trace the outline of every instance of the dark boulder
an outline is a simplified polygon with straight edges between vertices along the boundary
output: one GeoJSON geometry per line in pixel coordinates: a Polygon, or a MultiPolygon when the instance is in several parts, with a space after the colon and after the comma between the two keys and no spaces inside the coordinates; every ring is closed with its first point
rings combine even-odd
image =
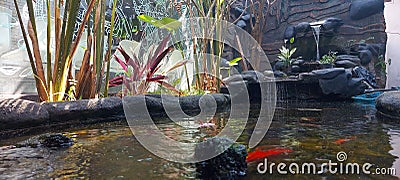
{"type": "Polygon", "coordinates": [[[350,8],[350,15],[351,19],[355,20],[359,20],[370,16],[381,12],[384,10],[384,0],[356,0],[352,2],[350,8]]]}
{"type": "Polygon", "coordinates": [[[284,72],[277,70],[275,71],[274,72],[274,76],[277,78],[287,77],[287,73],[286,75],[284,72]]]}
{"type": "Polygon", "coordinates": [[[236,179],[245,176],[247,168],[246,158],[247,154],[246,147],[243,145],[234,142],[227,138],[216,137],[208,139],[203,143],[197,144],[195,148],[195,152],[194,157],[197,159],[203,159],[210,154],[214,154],[222,152],[222,154],[210,159],[200,162],[196,163],[196,170],[200,179],[236,179]]]}
{"type": "Polygon", "coordinates": [[[344,24],[342,20],[342,19],[331,17],[329,19],[328,17],[322,25],[322,30],[326,32],[337,32],[337,29],[344,24]]]}
{"type": "Polygon", "coordinates": [[[355,95],[362,94],[367,87],[363,82],[363,78],[353,78],[353,75],[351,69],[337,68],[331,68],[329,69],[315,70],[309,73],[301,73],[300,78],[304,83],[313,84],[318,84],[322,94],[329,99],[333,99],[337,97],[341,99],[346,99],[350,98],[355,95]]]}
{"type": "Polygon", "coordinates": [[[319,79],[330,79],[335,77],[339,75],[339,74],[343,74],[345,71],[345,69],[341,68],[330,68],[332,69],[328,69],[316,70],[312,71],[311,73],[317,77],[319,79]]]}
{"type": "Polygon", "coordinates": [[[361,61],[359,57],[358,56],[350,55],[339,55],[336,57],[336,61],[339,61],[348,60],[356,64],[360,64],[361,61]]]}
{"type": "Polygon", "coordinates": [[[40,136],[39,139],[40,144],[43,146],[51,148],[56,147],[68,147],[73,145],[73,140],[70,138],[61,134],[47,134],[40,136]]]}
{"type": "Polygon", "coordinates": [[[247,71],[245,71],[240,74],[236,74],[228,77],[223,80],[223,82],[227,85],[228,85],[235,82],[241,81],[245,81],[249,83],[257,83],[264,80],[264,76],[263,73],[257,71],[251,70],[247,71]]]}
{"type": "Polygon", "coordinates": [[[284,62],[280,61],[277,61],[274,65],[274,70],[282,71],[286,70],[286,66],[284,62]]]}
{"type": "Polygon", "coordinates": [[[304,64],[305,61],[302,59],[297,59],[299,60],[295,60],[292,64],[293,65],[300,65],[304,64]]]}
{"type": "Polygon", "coordinates": [[[331,79],[321,79],[319,80],[319,84],[322,90],[322,92],[326,95],[336,95],[340,97],[341,98],[350,98],[355,95],[362,94],[367,86],[363,83],[363,79],[359,78],[352,78],[352,74],[350,68],[343,73],[331,79]]]}
{"type": "Polygon", "coordinates": [[[336,67],[351,68],[353,68],[357,66],[358,65],[353,62],[349,60],[342,60],[340,61],[336,61],[335,64],[336,67]]]}
{"type": "Polygon", "coordinates": [[[245,28],[246,26],[246,22],[244,20],[240,20],[235,24],[241,28],[245,28]]]}
{"type": "Polygon", "coordinates": [[[295,26],[295,32],[300,32],[304,33],[308,32],[311,28],[310,23],[308,22],[302,22],[298,24],[295,26]]]}
{"type": "Polygon", "coordinates": [[[39,147],[56,148],[65,147],[69,147],[73,145],[74,141],[70,138],[64,135],[60,134],[45,134],[43,135],[35,136],[23,141],[16,144],[15,146],[20,148],[21,147],[30,147],[34,148],[39,147]]]}
{"type": "Polygon", "coordinates": [[[386,117],[388,117],[392,119],[400,119],[400,91],[394,91],[392,92],[386,92],[379,96],[376,100],[376,108],[380,114],[386,117]]]}
{"type": "Polygon", "coordinates": [[[295,26],[289,26],[285,29],[284,34],[284,36],[283,36],[285,40],[290,40],[288,39],[295,38],[296,40],[296,31],[295,26]]]}
{"type": "Polygon", "coordinates": [[[367,50],[362,50],[358,52],[360,53],[359,56],[361,61],[361,65],[365,66],[369,64],[372,60],[373,58],[371,51],[367,50]]]}
{"type": "Polygon", "coordinates": [[[296,65],[294,65],[291,67],[291,71],[294,73],[298,73],[302,71],[301,70],[300,66],[296,65]]]}

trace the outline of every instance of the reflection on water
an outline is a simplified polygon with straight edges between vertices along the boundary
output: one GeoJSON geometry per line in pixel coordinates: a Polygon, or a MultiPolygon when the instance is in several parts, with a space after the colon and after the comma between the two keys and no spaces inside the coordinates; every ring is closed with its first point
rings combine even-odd
{"type": "MultiPolygon", "coordinates": [[[[370,163],[375,167],[393,167],[400,171],[400,160],[396,157],[400,155],[400,125],[395,122],[389,122],[376,119],[374,106],[351,103],[312,103],[278,106],[274,119],[266,136],[257,148],[270,149],[281,147],[294,150],[290,153],[268,156],[268,162],[283,163],[289,164],[293,162],[321,164],[329,160],[336,161],[336,154],[341,151],[346,152],[348,157],[345,162],[370,163]]],[[[78,130],[70,130],[64,134],[75,139],[75,144],[69,148],[55,150],[42,148],[15,148],[3,147],[0,151],[0,176],[4,178],[17,177],[24,178],[28,177],[41,178],[47,177],[56,178],[67,178],[90,177],[94,179],[105,179],[150,177],[156,179],[175,178],[196,178],[196,170],[194,165],[168,162],[153,155],[143,148],[133,137],[129,128],[124,123],[114,123],[112,124],[101,124],[78,130]]],[[[225,123],[218,118],[214,118],[211,122],[217,126],[199,129],[200,120],[182,121],[177,124],[169,123],[157,125],[167,136],[183,142],[197,142],[214,135],[225,123]]],[[[281,178],[292,179],[294,176],[278,175],[276,171],[272,174],[259,174],[256,169],[260,161],[249,162],[249,169],[246,178],[250,179],[267,178],[281,178]]],[[[250,119],[246,129],[238,141],[247,144],[255,124],[256,119],[250,119]]],[[[351,178],[386,179],[391,176],[361,175],[340,175],[340,178],[351,178]]],[[[294,175],[301,179],[333,177],[330,173],[315,176],[303,175],[294,175]]],[[[11,143],[13,139],[6,141],[11,143]]]]}

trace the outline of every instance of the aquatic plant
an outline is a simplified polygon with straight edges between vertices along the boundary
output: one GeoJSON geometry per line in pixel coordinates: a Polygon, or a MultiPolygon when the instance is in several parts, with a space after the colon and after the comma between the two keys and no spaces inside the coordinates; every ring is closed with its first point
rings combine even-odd
{"type": "MultiPolygon", "coordinates": [[[[27,4],[29,13],[28,33],[33,46],[31,50],[18,6],[17,0],[14,0],[14,3],[28,54],[29,59],[34,76],[39,97],[41,101],[61,101],[67,99],[94,98],[99,97],[106,64],[102,62],[107,62],[107,68],[106,75],[109,71],[109,64],[110,50],[112,43],[113,24],[111,28],[108,43],[109,50],[104,54],[106,48],[104,44],[105,40],[105,18],[106,0],[90,0],[86,11],[80,24],[76,21],[79,13],[80,0],[68,0],[64,1],[54,0],[54,26],[55,48],[54,53],[50,48],[52,29],[50,14],[50,0],[47,0],[47,49],[46,53],[47,61],[47,80],[46,78],[40,53],[33,4],[32,0],[27,0],[27,4]],[[87,39],[87,45],[79,72],[74,77],[71,66],[73,58],[78,47],[79,42],[81,39],[86,26],[88,36],[87,39]],[[60,8],[64,7],[64,13],[62,16],[60,8]],[[88,22],[93,22],[93,28],[88,24],[88,22]],[[76,33],[75,32],[75,27],[79,27],[76,33]]],[[[116,4],[117,0],[114,0],[113,6],[112,25],[114,21],[116,4]]],[[[108,92],[106,87],[105,92],[108,92]]]]}
{"type": "Polygon", "coordinates": [[[280,50],[280,54],[277,56],[279,61],[284,62],[282,63],[286,64],[284,65],[289,67],[292,63],[295,60],[292,57],[295,52],[296,52],[297,48],[293,48],[291,49],[287,48],[284,46],[283,46],[278,50],[280,50]]]}
{"type": "Polygon", "coordinates": [[[324,55],[324,57],[323,55],[319,62],[322,64],[333,64],[336,59],[336,56],[337,52],[331,51],[329,51],[329,53],[324,55]]]}
{"type": "Polygon", "coordinates": [[[134,51],[133,55],[129,55],[121,46],[116,49],[123,55],[123,60],[115,54],[114,55],[115,60],[119,63],[124,70],[124,74],[114,78],[109,81],[109,86],[112,87],[117,86],[123,84],[126,91],[123,95],[129,95],[144,94],[148,92],[151,82],[155,82],[172,91],[180,94],[180,91],[166,81],[167,77],[166,75],[177,68],[182,66],[188,62],[186,61],[180,61],[169,67],[162,67],[162,61],[167,55],[170,52],[175,48],[171,47],[173,46],[167,47],[167,44],[171,36],[169,35],[163,39],[163,40],[158,46],[155,51],[149,50],[147,55],[142,57],[147,57],[147,59],[139,59],[137,54],[134,51]]]}

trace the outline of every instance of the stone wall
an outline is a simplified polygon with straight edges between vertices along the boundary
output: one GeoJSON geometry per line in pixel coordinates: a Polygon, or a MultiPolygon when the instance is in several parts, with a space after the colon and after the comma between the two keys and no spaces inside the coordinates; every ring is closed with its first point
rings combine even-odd
{"type": "MultiPolygon", "coordinates": [[[[350,7],[356,0],[277,0],[270,12],[268,13],[267,22],[268,22],[267,29],[264,35],[264,40],[262,46],[266,53],[269,55],[280,53],[278,49],[283,45],[283,35],[286,28],[291,25],[294,26],[302,22],[317,22],[332,17],[342,19],[344,24],[337,30],[337,33],[330,43],[333,45],[342,46],[347,44],[352,41],[358,42],[362,40],[368,40],[374,43],[386,43],[385,22],[383,14],[383,11],[377,13],[360,19],[352,18],[350,12],[350,7]]],[[[303,36],[314,38],[311,31],[310,31],[303,36]]],[[[324,41],[324,35],[321,36],[321,41],[324,41]]],[[[315,42],[308,45],[311,46],[315,46],[315,42]]]]}
{"type": "MultiPolygon", "coordinates": [[[[263,36],[262,47],[272,63],[275,61],[280,48],[284,45],[284,36],[288,39],[295,36],[295,41],[293,44],[287,43],[286,48],[296,47],[297,51],[293,57],[301,57],[306,61],[314,61],[317,59],[316,44],[312,30],[309,24],[314,22],[321,22],[328,19],[333,20],[331,24],[327,24],[322,26],[320,38],[320,57],[331,51],[335,51],[339,54],[350,54],[356,56],[360,56],[361,61],[368,55],[368,64],[361,64],[378,76],[379,86],[384,86],[385,82],[384,68],[378,68],[379,61],[384,61],[385,47],[387,39],[385,19],[383,14],[384,6],[384,0],[276,0],[268,12],[265,12],[267,25],[263,36]]],[[[242,26],[249,27],[249,21],[246,26],[242,20],[242,26]]]]}

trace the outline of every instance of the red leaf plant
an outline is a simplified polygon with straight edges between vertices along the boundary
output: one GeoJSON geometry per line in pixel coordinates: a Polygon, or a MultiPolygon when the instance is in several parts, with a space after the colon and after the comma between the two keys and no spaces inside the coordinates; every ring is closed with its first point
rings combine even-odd
{"type": "Polygon", "coordinates": [[[133,95],[140,94],[144,94],[148,91],[150,82],[156,82],[160,84],[164,87],[180,95],[180,91],[178,90],[172,85],[166,82],[167,77],[166,74],[171,71],[187,63],[187,61],[181,61],[168,68],[165,68],[163,72],[159,72],[162,67],[162,62],[165,57],[174,49],[172,46],[166,48],[168,42],[171,36],[169,35],[163,39],[156,49],[153,54],[149,53],[146,63],[142,64],[135,53],[131,56],[121,47],[116,48],[123,55],[123,59],[119,58],[115,53],[114,55],[115,59],[121,66],[124,70],[126,74],[117,76],[109,80],[109,87],[124,85],[128,92],[124,92],[124,94],[133,95]]]}

